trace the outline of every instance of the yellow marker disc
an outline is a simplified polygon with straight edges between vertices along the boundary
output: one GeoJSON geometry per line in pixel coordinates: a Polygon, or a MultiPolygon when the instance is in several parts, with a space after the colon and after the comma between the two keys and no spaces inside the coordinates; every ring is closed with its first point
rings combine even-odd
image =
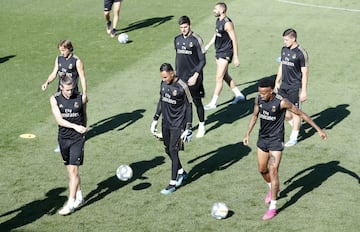
{"type": "Polygon", "coordinates": [[[22,134],[18,137],[28,139],[34,138],[37,137],[33,134],[31,134],[25,133],[27,134],[22,134]]]}

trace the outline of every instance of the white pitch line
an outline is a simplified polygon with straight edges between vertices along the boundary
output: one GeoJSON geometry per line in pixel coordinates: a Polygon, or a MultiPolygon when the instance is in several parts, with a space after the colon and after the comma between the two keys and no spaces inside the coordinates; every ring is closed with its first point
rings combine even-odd
{"type": "Polygon", "coordinates": [[[345,11],[356,12],[360,12],[360,10],[356,9],[342,8],[328,6],[318,5],[302,3],[292,1],[280,0],[276,0],[279,2],[286,3],[290,4],[303,6],[310,7],[319,8],[335,10],[345,11]]]}

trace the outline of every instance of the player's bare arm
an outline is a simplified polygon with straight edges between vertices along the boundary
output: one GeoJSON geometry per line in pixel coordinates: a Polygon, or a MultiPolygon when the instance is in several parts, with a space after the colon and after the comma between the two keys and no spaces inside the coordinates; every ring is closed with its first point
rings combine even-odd
{"type": "Polygon", "coordinates": [[[45,91],[50,83],[55,79],[57,74],[58,68],[58,58],[56,57],[54,66],[53,70],[50,74],[45,82],[42,86],[42,90],[45,91]]]}
{"type": "Polygon", "coordinates": [[[205,47],[205,52],[207,52],[207,51],[210,47],[211,46],[215,43],[216,36],[216,32],[211,39],[205,47]]]}
{"type": "Polygon", "coordinates": [[[309,67],[303,67],[301,68],[302,76],[302,84],[301,91],[299,96],[300,100],[300,102],[303,102],[307,100],[307,85],[308,81],[309,67]]]}
{"type": "Polygon", "coordinates": [[[228,34],[231,40],[232,40],[233,50],[233,62],[236,67],[238,67],[240,64],[238,54],[238,44],[236,35],[233,24],[232,22],[227,22],[225,25],[225,30],[228,34]]]}
{"type": "Polygon", "coordinates": [[[87,125],[87,97],[83,95],[82,96],[83,108],[84,124],[86,128],[87,125]]]}
{"type": "Polygon", "coordinates": [[[246,146],[248,146],[249,138],[252,130],[256,123],[258,117],[259,111],[259,107],[257,103],[257,98],[256,96],[255,101],[253,113],[251,117],[249,122],[247,131],[243,139],[243,144],[246,146]]]}
{"type": "Polygon", "coordinates": [[[87,91],[87,87],[85,75],[84,67],[83,63],[79,58],[76,63],[76,67],[78,72],[81,83],[82,89],[82,94],[86,96],[87,91]]]}
{"type": "Polygon", "coordinates": [[[281,103],[281,107],[291,111],[293,113],[299,116],[314,128],[318,132],[321,139],[325,140],[327,139],[327,135],[306,113],[302,111],[286,99],[283,99],[281,103]]]}

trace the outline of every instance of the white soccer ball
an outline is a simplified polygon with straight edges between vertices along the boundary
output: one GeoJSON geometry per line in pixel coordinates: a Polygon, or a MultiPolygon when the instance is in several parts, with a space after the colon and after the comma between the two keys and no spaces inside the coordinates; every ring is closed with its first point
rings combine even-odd
{"type": "Polygon", "coordinates": [[[119,33],[118,39],[119,43],[125,44],[126,43],[127,43],[129,38],[127,34],[125,33],[121,33],[120,35],[119,33]]]}
{"type": "Polygon", "coordinates": [[[219,202],[215,202],[212,207],[211,214],[214,218],[219,219],[223,219],[227,217],[228,213],[228,208],[225,203],[219,202]]]}
{"type": "Polygon", "coordinates": [[[130,179],[133,175],[133,171],[131,167],[128,165],[121,165],[117,168],[116,173],[116,175],[118,179],[122,181],[126,181],[130,179]]]}

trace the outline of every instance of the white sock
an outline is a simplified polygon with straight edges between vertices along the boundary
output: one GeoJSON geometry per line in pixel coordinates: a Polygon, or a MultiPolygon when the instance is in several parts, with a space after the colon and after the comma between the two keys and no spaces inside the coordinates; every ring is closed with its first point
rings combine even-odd
{"type": "Polygon", "coordinates": [[[234,91],[235,97],[241,96],[244,97],[244,96],[237,87],[236,87],[232,89],[233,93],[234,91]]]}
{"type": "Polygon", "coordinates": [[[174,185],[175,187],[176,183],[176,180],[170,180],[169,184],[172,185],[174,185]]]}
{"type": "Polygon", "coordinates": [[[205,124],[205,122],[199,122],[199,128],[204,128],[205,124]]]}
{"type": "Polygon", "coordinates": [[[271,200],[269,208],[269,210],[274,209],[276,209],[276,205],[277,201],[275,200],[271,200]]]}
{"type": "Polygon", "coordinates": [[[269,182],[267,182],[267,184],[269,187],[270,190],[271,188],[271,183],[269,182]]]}
{"type": "Polygon", "coordinates": [[[290,137],[290,140],[295,141],[297,141],[297,139],[299,132],[298,130],[292,130],[290,137]]]}
{"type": "Polygon", "coordinates": [[[68,207],[70,208],[74,208],[74,204],[75,200],[74,198],[69,198],[67,204],[68,207]]]}
{"type": "Polygon", "coordinates": [[[76,199],[81,200],[83,199],[82,191],[80,190],[76,192],[76,199]]]}
{"type": "Polygon", "coordinates": [[[208,104],[211,105],[216,105],[216,103],[218,99],[219,96],[215,95],[214,95],[210,103],[208,104]]]}

